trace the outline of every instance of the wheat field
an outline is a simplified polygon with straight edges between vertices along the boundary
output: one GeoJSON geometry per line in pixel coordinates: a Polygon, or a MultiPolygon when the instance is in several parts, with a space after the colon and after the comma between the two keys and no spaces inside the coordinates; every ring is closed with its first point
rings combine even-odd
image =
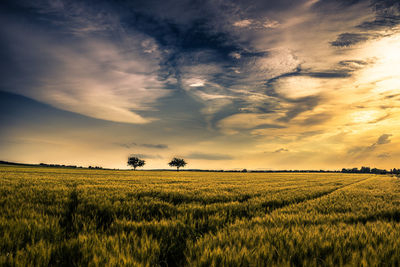
{"type": "Polygon", "coordinates": [[[400,266],[400,179],[388,175],[327,173],[257,173],[122,171],[56,168],[0,165],[0,266],[400,266]]]}

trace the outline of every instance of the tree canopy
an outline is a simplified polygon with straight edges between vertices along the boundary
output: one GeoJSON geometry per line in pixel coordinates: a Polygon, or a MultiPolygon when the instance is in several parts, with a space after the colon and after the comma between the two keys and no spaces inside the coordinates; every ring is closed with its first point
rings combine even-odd
{"type": "Polygon", "coordinates": [[[143,160],[135,156],[132,156],[128,158],[128,160],[127,164],[131,166],[136,170],[137,167],[141,167],[145,165],[145,160],[143,160]]]}
{"type": "Polygon", "coordinates": [[[183,167],[188,164],[187,163],[184,159],[178,158],[176,158],[176,157],[172,159],[168,164],[168,165],[172,167],[176,167],[177,169],[178,172],[180,167],[183,167]]]}

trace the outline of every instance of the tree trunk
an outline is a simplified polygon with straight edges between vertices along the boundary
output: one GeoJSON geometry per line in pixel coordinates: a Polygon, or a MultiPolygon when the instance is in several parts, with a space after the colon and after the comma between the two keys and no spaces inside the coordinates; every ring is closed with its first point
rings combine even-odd
{"type": "Polygon", "coordinates": [[[177,171],[179,172],[179,167],[177,167],[177,171]]]}

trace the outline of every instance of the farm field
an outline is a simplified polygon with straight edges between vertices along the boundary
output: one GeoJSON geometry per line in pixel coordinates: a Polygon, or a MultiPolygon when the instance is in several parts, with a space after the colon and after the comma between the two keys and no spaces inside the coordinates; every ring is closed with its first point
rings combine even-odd
{"type": "Polygon", "coordinates": [[[384,175],[328,173],[238,173],[126,171],[50,168],[0,165],[0,266],[164,266],[400,266],[400,179],[384,175]]]}

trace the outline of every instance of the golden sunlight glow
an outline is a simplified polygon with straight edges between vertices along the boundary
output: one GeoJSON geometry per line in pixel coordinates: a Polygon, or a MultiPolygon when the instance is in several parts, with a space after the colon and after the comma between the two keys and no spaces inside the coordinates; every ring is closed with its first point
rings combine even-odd
{"type": "Polygon", "coordinates": [[[382,113],[377,110],[364,110],[362,111],[358,111],[351,114],[353,124],[354,123],[368,123],[378,119],[381,115],[381,114],[382,113]]]}
{"type": "Polygon", "coordinates": [[[375,85],[373,91],[382,93],[399,89],[400,71],[400,33],[389,37],[385,37],[376,41],[371,42],[367,47],[363,49],[359,55],[362,58],[366,58],[370,59],[375,63],[370,67],[369,67],[362,71],[359,78],[360,84],[366,84],[366,83],[375,85]]]}

